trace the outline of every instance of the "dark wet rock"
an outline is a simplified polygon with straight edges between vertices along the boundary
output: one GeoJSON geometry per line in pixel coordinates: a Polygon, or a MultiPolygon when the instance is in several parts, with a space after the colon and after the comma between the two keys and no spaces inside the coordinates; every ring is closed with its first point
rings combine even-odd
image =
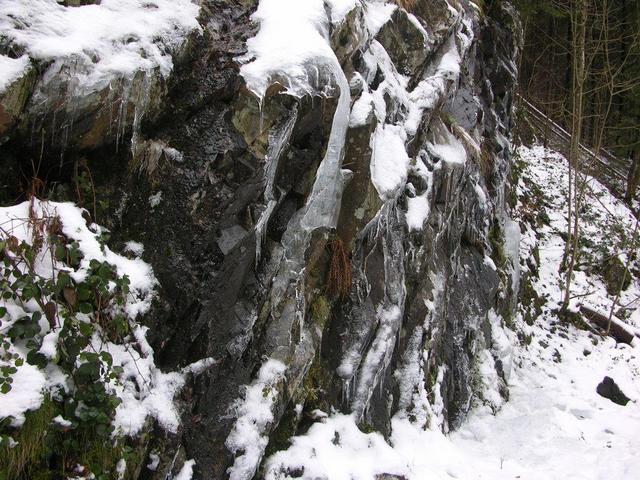
{"type": "Polygon", "coordinates": [[[386,22],[377,34],[376,39],[380,42],[387,52],[400,73],[413,77],[417,73],[424,63],[429,53],[427,47],[428,43],[425,31],[417,24],[417,20],[412,21],[406,11],[398,8],[393,13],[390,20],[386,22]]]}
{"type": "Polygon", "coordinates": [[[427,2],[423,2],[419,1],[414,3],[413,11],[418,21],[424,28],[428,35],[428,41],[430,45],[438,45],[446,35],[447,32],[450,27],[455,16],[450,7],[450,4],[445,0],[434,0],[427,2]]]}
{"type": "Polygon", "coordinates": [[[630,400],[622,391],[612,378],[605,376],[602,382],[597,386],[596,391],[599,395],[610,400],[615,403],[622,406],[626,406],[630,400]]]}
{"type": "Polygon", "coordinates": [[[601,267],[602,275],[607,291],[610,295],[614,296],[618,294],[618,292],[626,290],[631,283],[631,275],[618,256],[613,255],[606,260],[601,267]]]}
{"type": "Polygon", "coordinates": [[[0,146],[8,139],[7,135],[17,123],[28,101],[37,77],[35,69],[29,65],[26,71],[2,92],[0,94],[0,146]]]}
{"type": "Polygon", "coordinates": [[[217,239],[217,244],[220,249],[224,255],[227,255],[235,246],[239,244],[242,239],[246,236],[247,232],[242,226],[238,225],[233,226],[223,230],[222,231],[218,240],[217,239]]]}

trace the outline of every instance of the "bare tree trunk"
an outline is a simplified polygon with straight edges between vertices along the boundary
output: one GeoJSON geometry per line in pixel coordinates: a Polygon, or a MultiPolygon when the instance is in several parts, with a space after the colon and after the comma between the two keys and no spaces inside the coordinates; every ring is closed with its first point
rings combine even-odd
{"type": "Polygon", "coordinates": [[[580,200],[581,195],[578,193],[577,184],[579,177],[578,169],[580,156],[581,141],[584,117],[583,113],[586,72],[586,25],[588,13],[589,0],[576,0],[571,8],[572,44],[573,59],[572,92],[572,120],[571,139],[569,157],[569,177],[567,206],[568,210],[567,238],[565,248],[565,257],[569,262],[566,274],[564,297],[562,305],[562,310],[566,311],[569,305],[571,284],[578,246],[579,224],[578,220],[580,200]]]}
{"type": "Polygon", "coordinates": [[[632,162],[628,173],[627,182],[627,186],[626,190],[625,199],[628,202],[632,202],[636,195],[638,186],[640,182],[640,148],[637,148],[634,152],[632,156],[632,162]]]}
{"type": "Polygon", "coordinates": [[[629,264],[631,263],[632,255],[636,248],[638,229],[639,223],[639,219],[636,219],[635,227],[633,233],[629,249],[628,250],[627,261],[625,264],[625,269],[623,274],[617,294],[611,306],[608,318],[608,322],[606,331],[606,335],[610,335],[612,320],[614,313],[619,301],[622,291],[622,289],[629,273],[629,264]]]}

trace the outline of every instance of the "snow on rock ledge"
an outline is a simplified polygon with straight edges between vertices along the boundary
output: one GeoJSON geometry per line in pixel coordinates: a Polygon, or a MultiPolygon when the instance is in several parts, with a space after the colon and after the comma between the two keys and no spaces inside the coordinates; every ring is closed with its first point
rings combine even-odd
{"type": "Polygon", "coordinates": [[[372,181],[381,198],[392,198],[400,188],[404,187],[407,180],[407,174],[410,160],[405,149],[406,134],[401,126],[389,125],[380,125],[376,131],[372,140],[373,144],[373,155],[371,163],[371,173],[372,181]]]}
{"type": "MultiPolygon", "coordinates": [[[[323,88],[329,88],[336,80],[331,78],[335,68],[336,57],[329,44],[329,22],[324,0],[261,0],[257,9],[251,19],[261,25],[258,34],[247,42],[248,52],[239,59],[242,64],[241,72],[250,90],[261,99],[265,96],[268,87],[275,83],[281,83],[291,95],[299,96],[323,88]]],[[[340,21],[355,4],[355,0],[332,0],[329,2],[334,22],[340,21]]]]}
{"type": "Polygon", "coordinates": [[[24,55],[16,59],[8,57],[9,56],[0,55],[0,94],[15,81],[25,74],[26,71],[29,64],[29,60],[28,56],[24,55]]]}
{"type": "Polygon", "coordinates": [[[258,377],[250,386],[246,387],[245,399],[234,406],[237,416],[237,420],[225,443],[228,449],[235,454],[239,453],[233,464],[228,470],[230,480],[250,480],[254,475],[258,467],[268,443],[267,426],[275,420],[272,410],[277,392],[276,385],[283,377],[286,367],[282,362],[271,359],[264,363],[260,369],[258,377]]]}
{"type": "MultiPolygon", "coordinates": [[[[32,60],[63,62],[73,61],[81,85],[92,88],[105,85],[110,79],[120,77],[131,78],[138,71],[150,71],[158,67],[161,74],[166,76],[172,69],[171,52],[176,50],[190,31],[200,28],[196,19],[200,8],[190,0],[103,0],[100,4],[75,7],[66,7],[53,0],[0,0],[0,30],[14,48],[23,49],[32,60]]],[[[1,56],[0,60],[6,62],[8,57],[1,56]]],[[[0,80],[0,92],[4,86],[0,80]]]]}
{"type": "Polygon", "coordinates": [[[48,145],[44,145],[45,156],[75,149],[94,149],[106,145],[117,146],[131,135],[131,150],[135,153],[140,124],[144,115],[157,115],[167,92],[167,79],[173,68],[174,58],[180,58],[188,49],[187,41],[193,32],[202,31],[198,21],[200,7],[191,0],[104,0],[95,4],[65,7],[55,0],[0,0],[0,30],[3,40],[0,50],[0,64],[12,64],[9,73],[0,73],[0,135],[30,137],[37,131],[47,131],[48,145]],[[22,55],[17,61],[12,58],[16,53],[22,55]]]}

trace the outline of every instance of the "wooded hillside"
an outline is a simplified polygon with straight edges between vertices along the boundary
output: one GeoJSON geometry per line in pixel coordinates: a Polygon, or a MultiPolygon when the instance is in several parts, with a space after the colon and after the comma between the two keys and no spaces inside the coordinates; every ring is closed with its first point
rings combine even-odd
{"type": "MultiPolygon", "coordinates": [[[[544,0],[535,2],[518,0],[516,4],[521,12],[525,42],[520,68],[521,93],[548,115],[571,132],[576,97],[574,93],[579,84],[582,91],[582,128],[579,136],[586,145],[606,148],[618,156],[632,159],[629,186],[634,192],[637,187],[639,170],[637,161],[640,154],[640,2],[631,0],[544,0]],[[579,52],[584,52],[584,72],[580,75],[574,75],[582,56],[579,52]]],[[[629,199],[633,192],[628,192],[629,199]]]]}

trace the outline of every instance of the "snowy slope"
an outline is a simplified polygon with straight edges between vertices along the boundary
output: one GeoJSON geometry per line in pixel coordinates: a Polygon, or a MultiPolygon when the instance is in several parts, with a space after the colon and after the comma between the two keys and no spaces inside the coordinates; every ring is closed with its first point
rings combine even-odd
{"type": "MultiPolygon", "coordinates": [[[[306,435],[293,438],[291,447],[272,456],[266,461],[266,479],[294,478],[344,480],[369,480],[385,473],[413,479],[581,479],[635,479],[640,471],[640,350],[561,322],[553,312],[561,296],[558,268],[563,245],[561,234],[564,220],[563,190],[567,173],[566,161],[556,153],[536,147],[519,149],[523,170],[518,188],[520,199],[516,213],[521,215],[528,208],[522,201],[531,190],[541,191],[549,220],[537,233],[523,220],[524,237],[520,252],[524,272],[535,246],[539,251],[539,279],[534,279],[534,286],[543,298],[540,314],[530,326],[520,313],[511,326],[520,339],[514,347],[512,372],[509,382],[510,397],[497,414],[479,401],[463,428],[449,436],[433,430],[423,431],[406,419],[394,418],[391,438],[387,441],[378,433],[365,433],[358,429],[353,417],[335,413],[313,425],[306,435]],[[596,394],[596,388],[606,375],[611,377],[631,400],[625,407],[596,394]]],[[[634,224],[630,212],[592,179],[587,201],[592,214],[583,228],[595,243],[610,238],[601,221],[620,222],[628,229],[634,224]]],[[[593,293],[580,298],[583,302],[603,309],[612,302],[597,275],[578,272],[576,292],[593,293]]],[[[640,308],[640,286],[636,278],[622,297],[631,307],[640,308]]]]}
{"type": "MultiPolygon", "coordinates": [[[[562,300],[558,291],[558,282],[565,280],[557,275],[565,245],[563,235],[567,228],[566,207],[567,175],[566,160],[560,154],[538,147],[530,149],[520,148],[519,154],[526,167],[518,187],[518,193],[521,200],[519,207],[520,216],[525,216],[532,208],[545,210],[548,221],[535,230],[530,225],[524,234],[521,255],[525,260],[530,256],[535,244],[539,242],[540,258],[540,279],[536,283],[536,290],[542,295],[547,295],[550,302],[562,300]],[[536,186],[543,192],[533,192],[532,186],[536,186]]],[[[627,244],[633,235],[636,220],[631,211],[594,178],[588,177],[586,192],[581,215],[582,253],[574,279],[572,293],[574,306],[579,303],[589,305],[608,314],[612,298],[606,294],[606,288],[601,277],[594,272],[608,259],[616,255],[625,263],[629,248],[627,244]]],[[[640,281],[634,277],[630,288],[622,292],[619,305],[629,305],[628,313],[640,307],[640,281]]],[[[632,262],[632,270],[639,268],[637,259],[632,262]]]]}

